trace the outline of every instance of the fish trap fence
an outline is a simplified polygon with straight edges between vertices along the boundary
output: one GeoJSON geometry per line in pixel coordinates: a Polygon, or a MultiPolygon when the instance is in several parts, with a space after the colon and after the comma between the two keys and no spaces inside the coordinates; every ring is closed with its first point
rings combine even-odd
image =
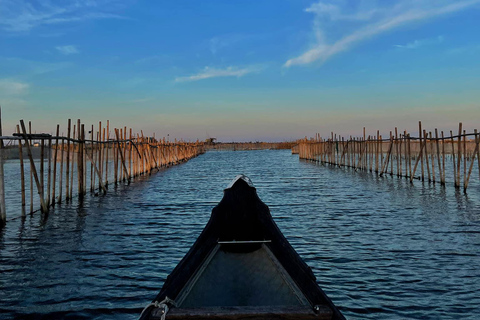
{"type": "MultiPolygon", "coordinates": [[[[39,210],[44,213],[48,213],[51,207],[64,201],[69,201],[76,196],[81,200],[87,193],[87,188],[92,194],[107,193],[109,184],[129,183],[137,177],[184,162],[205,152],[204,142],[168,141],[144,136],[143,132],[134,134],[131,128],[110,128],[109,120],[104,127],[100,121],[97,128],[88,128],[79,120],[73,124],[69,118],[65,135],[60,135],[60,125],[56,125],[56,135],[32,133],[31,121],[27,127],[22,119],[16,127],[16,132],[9,136],[1,136],[0,161],[0,225],[6,223],[6,205],[5,196],[10,197],[10,193],[19,197],[17,201],[9,199],[8,203],[20,204],[22,217],[28,212],[32,213],[39,210]],[[18,167],[13,170],[3,171],[6,159],[12,159],[18,167]],[[9,185],[5,189],[5,180],[9,185]]],[[[11,161],[7,160],[10,170],[12,165],[11,161]]]]}
{"type": "Polygon", "coordinates": [[[389,138],[383,138],[377,129],[376,135],[365,135],[365,127],[363,133],[363,137],[351,137],[347,138],[337,135],[332,132],[330,137],[322,138],[318,133],[315,138],[299,140],[297,145],[291,152],[299,154],[299,158],[340,167],[344,167],[373,172],[381,176],[388,175],[407,178],[412,182],[418,180],[446,185],[446,181],[453,182],[454,188],[462,188],[466,193],[474,167],[478,173],[480,182],[480,152],[479,148],[480,136],[476,128],[472,134],[462,130],[462,123],[459,124],[458,134],[449,131],[449,137],[435,129],[433,133],[422,129],[421,121],[419,123],[419,136],[415,137],[405,131],[399,134],[398,130],[390,131],[389,138]]]}

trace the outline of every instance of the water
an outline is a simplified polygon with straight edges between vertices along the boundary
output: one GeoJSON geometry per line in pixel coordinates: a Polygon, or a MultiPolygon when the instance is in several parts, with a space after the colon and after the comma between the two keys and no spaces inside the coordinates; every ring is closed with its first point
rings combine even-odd
{"type": "Polygon", "coordinates": [[[135,319],[144,307],[156,296],[166,277],[187,251],[208,221],[211,210],[222,198],[222,191],[236,174],[245,173],[252,179],[262,200],[268,204],[275,220],[292,245],[312,268],[319,284],[349,319],[477,319],[480,312],[480,188],[474,185],[467,196],[448,188],[388,177],[378,178],[373,174],[329,167],[301,161],[288,151],[248,151],[244,152],[209,152],[183,164],[141,179],[130,185],[111,188],[105,197],[88,197],[81,206],[76,201],[56,207],[46,220],[37,213],[23,221],[14,218],[0,234],[0,319],[135,319]]]}

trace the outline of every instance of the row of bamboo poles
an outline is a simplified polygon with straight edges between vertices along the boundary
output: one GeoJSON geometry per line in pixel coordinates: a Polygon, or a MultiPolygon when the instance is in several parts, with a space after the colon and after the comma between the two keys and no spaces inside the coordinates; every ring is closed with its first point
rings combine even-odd
{"type": "MultiPolygon", "coordinates": [[[[152,170],[157,170],[184,162],[205,152],[204,142],[187,142],[179,141],[169,142],[164,139],[158,140],[154,137],[145,137],[143,131],[139,134],[134,134],[132,130],[126,127],[110,129],[109,120],[104,127],[100,121],[97,128],[88,128],[78,119],[75,125],[69,118],[66,130],[66,136],[60,135],[60,124],[56,128],[56,135],[44,134],[32,134],[31,121],[27,129],[23,120],[17,125],[16,130],[12,137],[1,137],[2,142],[7,139],[18,140],[18,151],[20,167],[20,179],[22,216],[26,215],[27,197],[26,189],[30,197],[28,210],[31,214],[39,209],[34,207],[34,188],[39,198],[41,212],[48,213],[49,208],[64,201],[70,201],[75,195],[81,200],[87,193],[87,189],[94,194],[107,192],[109,184],[128,183],[133,179],[142,175],[151,174],[152,170]],[[40,149],[39,160],[35,160],[33,153],[34,148],[40,149]],[[30,184],[26,186],[28,179],[30,184]]],[[[1,220],[5,223],[6,216],[2,214],[1,220]]],[[[5,202],[4,196],[1,202],[5,202]]]]}
{"type": "Polygon", "coordinates": [[[373,172],[382,176],[386,174],[407,178],[412,182],[416,179],[446,185],[446,172],[452,178],[455,188],[461,188],[463,179],[463,189],[465,193],[476,161],[480,180],[480,152],[479,148],[480,136],[476,129],[471,134],[462,129],[462,123],[459,124],[458,134],[454,135],[452,131],[447,137],[442,130],[440,134],[436,128],[433,133],[422,129],[422,125],[419,121],[419,137],[413,137],[405,131],[399,134],[397,127],[385,140],[377,129],[376,135],[365,136],[365,127],[361,138],[351,137],[346,139],[333,133],[326,140],[317,134],[315,138],[300,140],[297,148],[292,149],[292,153],[299,153],[299,158],[342,167],[346,167],[373,172]]]}

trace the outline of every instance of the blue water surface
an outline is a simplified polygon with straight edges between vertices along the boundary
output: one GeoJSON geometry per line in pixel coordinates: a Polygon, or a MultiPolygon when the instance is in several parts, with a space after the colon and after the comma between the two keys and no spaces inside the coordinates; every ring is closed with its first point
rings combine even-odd
{"type": "Polygon", "coordinates": [[[222,198],[223,190],[237,174],[243,173],[251,178],[261,199],[268,205],[275,220],[289,241],[313,270],[319,284],[349,319],[480,319],[480,189],[478,184],[471,186],[467,196],[453,188],[391,177],[379,177],[371,173],[338,168],[302,161],[288,151],[264,151],[208,152],[186,163],[137,179],[130,185],[110,186],[106,196],[89,196],[81,203],[77,201],[57,205],[47,218],[38,213],[24,219],[12,219],[0,233],[0,319],[136,319],[145,305],[155,297],[167,276],[191,246],[207,222],[212,209],[222,198]]]}

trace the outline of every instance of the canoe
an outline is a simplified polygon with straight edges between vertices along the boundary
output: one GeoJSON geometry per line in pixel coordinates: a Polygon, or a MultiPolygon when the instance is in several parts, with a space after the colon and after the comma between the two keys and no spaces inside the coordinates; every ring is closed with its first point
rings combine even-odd
{"type": "Polygon", "coordinates": [[[141,320],[164,319],[329,319],[340,320],[345,318],[319,286],[312,271],[288,242],[273,220],[267,205],[261,201],[250,179],[243,175],[236,177],[224,191],[224,197],[213,210],[209,221],[200,235],[189,251],[167,278],[161,290],[154,300],[145,308],[140,317],[141,320]]]}

